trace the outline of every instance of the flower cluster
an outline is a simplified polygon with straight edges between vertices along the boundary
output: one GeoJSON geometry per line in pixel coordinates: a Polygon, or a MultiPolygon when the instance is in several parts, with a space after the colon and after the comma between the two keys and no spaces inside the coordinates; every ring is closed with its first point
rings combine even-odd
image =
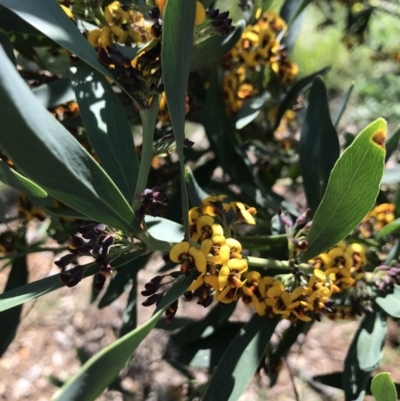
{"type": "Polygon", "coordinates": [[[285,319],[293,321],[308,321],[312,320],[312,316],[318,316],[323,312],[332,310],[333,303],[330,297],[339,290],[333,282],[332,278],[319,269],[315,269],[311,275],[301,275],[297,281],[294,275],[288,275],[285,277],[277,278],[266,276],[262,277],[260,273],[255,271],[248,272],[247,276],[246,285],[242,289],[244,294],[243,299],[244,303],[248,306],[251,304],[259,315],[265,315],[272,317],[277,315],[285,319]]]}
{"type": "Polygon", "coordinates": [[[224,203],[225,195],[213,195],[204,199],[201,206],[189,210],[189,218],[191,239],[175,245],[170,252],[170,258],[173,262],[181,264],[181,272],[187,274],[193,270],[197,271],[197,277],[187,291],[197,296],[200,304],[207,306],[212,302],[211,291],[215,291],[214,299],[225,304],[239,299],[238,289],[242,287],[244,283],[241,275],[248,270],[247,262],[241,255],[242,247],[239,241],[228,236],[234,224],[245,222],[249,224],[255,224],[254,217],[256,210],[239,202],[224,203]],[[227,214],[233,210],[233,217],[231,223],[227,224],[227,214]],[[218,219],[222,224],[217,223],[218,219]]]}
{"type": "Polygon", "coordinates": [[[392,222],[395,218],[395,205],[390,203],[385,203],[377,206],[364,218],[359,227],[360,234],[365,238],[369,238],[373,236],[378,232],[386,225],[392,222]]]}
{"type": "Polygon", "coordinates": [[[334,247],[309,261],[315,268],[323,271],[327,276],[331,277],[335,285],[342,290],[348,288],[354,287],[359,280],[363,279],[365,273],[364,271],[364,267],[366,263],[365,250],[364,246],[358,243],[346,244],[346,241],[342,241],[334,247]]]}
{"type": "Polygon", "coordinates": [[[286,49],[277,39],[278,35],[286,28],[286,24],[278,15],[271,11],[266,11],[258,20],[255,25],[247,25],[240,39],[233,49],[225,56],[223,61],[227,71],[224,83],[224,91],[229,113],[235,113],[241,108],[244,100],[254,96],[256,92],[251,82],[251,75],[254,70],[258,70],[262,67],[269,66],[283,84],[292,81],[296,76],[298,72],[298,67],[288,59],[286,49]]]}
{"type": "Polygon", "coordinates": [[[68,241],[68,246],[70,253],[65,255],[54,263],[62,270],[59,279],[69,287],[75,286],[82,280],[86,266],[77,265],[66,271],[66,267],[71,264],[76,264],[78,257],[83,255],[94,257],[99,269],[95,277],[94,290],[99,291],[103,288],[106,278],[112,275],[113,271],[110,261],[109,256],[110,249],[115,242],[118,242],[119,238],[118,234],[111,232],[105,224],[89,223],[78,230],[81,236],[71,236],[68,241]]]}
{"type": "Polygon", "coordinates": [[[94,47],[101,47],[106,48],[110,46],[115,42],[123,44],[129,44],[133,43],[138,44],[144,43],[150,39],[149,31],[146,26],[143,14],[133,10],[124,11],[119,1],[115,1],[104,8],[104,18],[108,25],[93,30],[88,33],[87,38],[90,44],[94,47]]]}
{"type": "MultiPolygon", "coordinates": [[[[241,256],[242,248],[240,242],[229,236],[235,225],[241,223],[256,224],[253,216],[257,213],[255,209],[239,202],[224,203],[225,195],[213,195],[204,199],[201,206],[189,210],[190,240],[185,240],[175,245],[171,250],[169,254],[171,261],[181,265],[180,271],[175,273],[188,275],[194,273],[196,277],[185,293],[186,299],[191,300],[194,296],[198,298],[198,303],[206,307],[211,304],[213,298],[219,302],[228,303],[237,300],[239,296],[238,289],[243,286],[244,281],[241,275],[248,270],[247,261],[241,256]]],[[[149,289],[147,287],[143,295],[153,297],[146,300],[144,305],[152,304],[156,294],[147,290],[154,291],[155,285],[148,283],[149,289]]]]}

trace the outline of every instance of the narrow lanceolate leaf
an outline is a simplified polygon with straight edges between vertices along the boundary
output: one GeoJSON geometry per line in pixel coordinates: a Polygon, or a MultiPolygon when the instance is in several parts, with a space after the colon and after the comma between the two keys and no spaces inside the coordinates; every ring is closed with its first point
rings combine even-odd
{"type": "Polygon", "coordinates": [[[166,5],[163,22],[162,57],[161,55],[163,80],[172,126],[176,141],[176,146],[180,161],[182,207],[183,221],[187,231],[189,226],[188,217],[188,199],[184,175],[184,157],[183,150],[185,134],[186,94],[189,74],[193,43],[193,33],[196,4],[196,0],[169,0],[166,5]]]}
{"type": "Polygon", "coordinates": [[[191,71],[199,70],[212,64],[216,64],[222,57],[232,49],[240,38],[245,26],[245,21],[240,21],[235,24],[235,28],[231,34],[225,37],[219,35],[215,35],[196,44],[193,48],[191,63],[191,71]]]}
{"type": "Polygon", "coordinates": [[[396,387],[393,381],[392,381],[390,373],[386,372],[383,372],[378,374],[372,379],[371,388],[372,395],[374,396],[376,401],[397,401],[397,394],[396,387]]]}
{"type": "Polygon", "coordinates": [[[354,87],[354,83],[352,83],[349,88],[346,92],[332,117],[332,121],[333,125],[336,129],[342,116],[347,106],[347,104],[349,100],[354,87]]]}
{"type": "Polygon", "coordinates": [[[397,148],[399,143],[400,137],[400,125],[398,125],[394,130],[388,137],[386,141],[386,155],[385,162],[387,162],[390,157],[397,148]]]}
{"type": "Polygon", "coordinates": [[[379,187],[384,168],[385,149],[384,142],[386,135],[386,122],[382,119],[378,119],[363,130],[343,153],[333,168],[324,196],[314,216],[312,225],[308,235],[309,248],[301,258],[304,262],[335,245],[352,231],[372,208],[374,204],[379,191],[379,187]]]}
{"type": "Polygon", "coordinates": [[[400,233],[400,218],[397,218],[385,226],[379,231],[377,235],[377,239],[381,239],[386,236],[392,234],[396,234],[400,233]]]}
{"type": "Polygon", "coordinates": [[[394,287],[393,293],[389,294],[385,297],[380,297],[376,298],[376,303],[389,315],[395,318],[400,318],[400,286],[395,284],[394,287]]]}
{"type": "Polygon", "coordinates": [[[357,332],[354,337],[349,349],[345,362],[345,366],[343,374],[343,386],[346,401],[359,401],[363,400],[368,382],[371,374],[378,364],[382,355],[382,351],[386,335],[386,316],[380,312],[375,312],[365,316],[357,332]]]}
{"type": "Polygon", "coordinates": [[[325,191],[331,171],[340,154],[339,139],[330,117],[327,93],[324,83],[320,77],[316,77],[311,88],[309,98],[309,103],[301,133],[300,144],[300,168],[307,199],[308,206],[314,214],[321,201],[325,191]]]}
{"type": "Polygon", "coordinates": [[[40,104],[19,75],[1,48],[0,57],[3,61],[0,68],[0,116],[2,123],[2,128],[0,132],[0,145],[21,171],[25,175],[36,183],[45,191],[67,205],[93,219],[118,228],[131,231],[136,221],[133,211],[111,179],[91,156],[53,116],[40,104]]]}
{"type": "Polygon", "coordinates": [[[195,178],[193,173],[189,167],[187,167],[185,177],[188,187],[189,198],[192,206],[198,205],[202,203],[203,199],[204,199],[210,195],[204,191],[198,184],[195,178]]]}
{"type": "MultiPolygon", "coordinates": [[[[4,311],[44,295],[65,286],[66,285],[59,280],[59,274],[56,274],[19,287],[0,294],[0,312],[4,311]]],[[[122,255],[112,262],[113,268],[117,268],[128,263],[140,255],[139,253],[129,253],[131,254],[122,255]]],[[[94,264],[84,271],[83,277],[88,277],[94,275],[98,270],[98,265],[94,264]]]]}
{"type": "Polygon", "coordinates": [[[57,2],[53,0],[0,0],[0,4],[7,8],[36,29],[92,66],[103,74],[112,78],[112,74],[98,61],[96,52],[84,37],[72,21],[70,20],[57,2]]]}
{"type": "Polygon", "coordinates": [[[173,332],[172,335],[174,342],[179,345],[191,343],[207,337],[215,333],[229,318],[235,309],[237,304],[233,302],[229,304],[218,303],[206,316],[206,317],[196,322],[193,322],[186,325],[173,332]]]}
{"type": "Polygon", "coordinates": [[[133,201],[135,188],[138,175],[139,163],[135,149],[131,127],[120,102],[106,78],[87,64],[80,62],[70,67],[70,74],[73,88],[79,105],[80,113],[91,143],[103,167],[125,197],[129,204],[133,201]]]}
{"type": "Polygon", "coordinates": [[[72,88],[71,84],[71,80],[68,78],[64,78],[47,84],[44,84],[36,88],[32,91],[46,109],[51,108],[61,104],[75,100],[75,94],[72,88]]]}
{"type": "Polygon", "coordinates": [[[122,337],[105,348],[86,362],[73,378],[66,382],[59,393],[54,394],[53,400],[62,401],[93,401],[111,384],[128,361],[133,353],[141,342],[155,326],[158,320],[171,303],[172,303],[182,295],[193,280],[193,276],[181,276],[161,301],[151,319],[131,332],[122,337]]]}
{"type": "Polygon", "coordinates": [[[1,182],[25,193],[38,197],[46,197],[47,195],[46,191],[45,191],[33,182],[16,171],[12,169],[4,162],[0,158],[0,180],[1,182]]]}
{"type": "Polygon", "coordinates": [[[237,401],[247,386],[257,369],[261,360],[265,353],[271,337],[279,320],[277,318],[271,319],[257,315],[253,315],[249,322],[244,326],[228,346],[219,363],[216,370],[211,379],[202,400],[213,401],[237,401]]]}
{"type": "MultiPolygon", "coordinates": [[[[15,65],[17,65],[13,47],[11,42],[7,34],[3,32],[0,31],[0,46],[2,46],[7,55],[11,62],[15,65]]],[[[1,9],[0,11],[1,13],[1,9]]]]}
{"type": "MultiPolygon", "coordinates": [[[[19,305],[0,313],[0,321],[4,323],[0,325],[0,357],[2,356],[14,338],[20,321],[20,317],[22,309],[22,305],[19,305]]],[[[10,271],[5,289],[5,292],[14,289],[18,288],[26,284],[28,279],[28,272],[25,257],[15,258],[12,264],[11,271],[10,271]]]]}

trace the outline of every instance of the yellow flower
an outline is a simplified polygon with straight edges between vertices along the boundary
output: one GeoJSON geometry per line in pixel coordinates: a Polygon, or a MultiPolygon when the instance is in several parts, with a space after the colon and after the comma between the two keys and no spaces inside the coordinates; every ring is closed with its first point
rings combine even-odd
{"type": "Polygon", "coordinates": [[[181,264],[181,269],[183,273],[187,273],[194,268],[198,270],[202,276],[206,274],[206,258],[204,254],[198,249],[196,247],[190,246],[189,242],[184,241],[174,245],[170,252],[170,258],[173,262],[181,264]]]}
{"type": "Polygon", "coordinates": [[[250,207],[240,202],[231,202],[230,204],[232,208],[236,215],[235,217],[235,221],[240,222],[244,222],[248,224],[254,225],[255,224],[255,220],[253,216],[257,213],[256,209],[254,207],[250,207]]]}
{"type": "Polygon", "coordinates": [[[203,5],[200,1],[196,1],[195,23],[195,25],[199,25],[203,23],[204,22],[206,17],[206,13],[205,9],[203,5]]]}
{"type": "Polygon", "coordinates": [[[236,288],[240,288],[243,284],[240,280],[240,274],[246,272],[248,268],[247,261],[242,259],[229,259],[227,263],[220,268],[218,275],[218,279],[219,291],[223,291],[224,288],[229,284],[236,288]]]}

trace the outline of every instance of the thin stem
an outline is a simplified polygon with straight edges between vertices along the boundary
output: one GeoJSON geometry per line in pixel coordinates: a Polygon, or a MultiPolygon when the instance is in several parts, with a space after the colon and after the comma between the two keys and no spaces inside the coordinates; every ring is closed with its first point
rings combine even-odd
{"type": "MultiPolygon", "coordinates": [[[[267,269],[279,269],[292,271],[293,267],[289,261],[281,261],[273,259],[260,258],[256,257],[249,256],[245,259],[247,259],[249,266],[257,267],[261,267],[267,269]]],[[[314,267],[310,264],[306,263],[302,263],[297,266],[300,270],[308,271],[314,267]]]]}

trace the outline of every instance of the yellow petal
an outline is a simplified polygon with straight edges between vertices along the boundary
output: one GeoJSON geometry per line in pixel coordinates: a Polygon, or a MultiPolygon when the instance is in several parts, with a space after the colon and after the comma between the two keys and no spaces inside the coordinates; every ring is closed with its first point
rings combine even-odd
{"type": "Polygon", "coordinates": [[[202,284],[203,286],[204,278],[203,276],[199,276],[196,280],[195,279],[189,287],[188,287],[187,291],[193,291],[200,287],[202,284]]]}
{"type": "Polygon", "coordinates": [[[231,271],[233,271],[241,273],[247,270],[248,269],[247,260],[243,259],[230,259],[227,264],[227,265],[231,271]]]}
{"type": "Polygon", "coordinates": [[[187,254],[191,245],[188,242],[184,241],[182,242],[174,245],[172,249],[170,251],[170,255],[169,255],[172,262],[178,263],[182,262],[181,255],[183,254],[187,254]]]}
{"type": "Polygon", "coordinates": [[[242,246],[240,242],[233,238],[227,238],[226,240],[226,244],[230,247],[232,252],[242,253],[242,246]]]}
{"type": "Polygon", "coordinates": [[[319,269],[314,269],[313,275],[320,281],[323,282],[327,281],[326,280],[326,276],[324,272],[319,269]]]}
{"type": "Polygon", "coordinates": [[[224,287],[226,287],[228,282],[228,278],[230,273],[230,271],[229,267],[225,265],[220,269],[218,276],[218,287],[219,291],[222,291],[224,287]]]}
{"type": "Polygon", "coordinates": [[[200,25],[201,24],[205,21],[206,15],[205,9],[203,5],[200,1],[196,1],[196,7],[195,20],[194,24],[196,25],[200,25]]]}
{"type": "Polygon", "coordinates": [[[201,242],[200,249],[202,253],[206,256],[208,256],[209,255],[212,248],[213,244],[211,239],[207,239],[201,242]]]}
{"type": "Polygon", "coordinates": [[[190,247],[188,252],[192,257],[195,265],[197,269],[201,274],[201,275],[205,275],[206,271],[206,258],[202,251],[192,246],[193,247],[190,247]]]}
{"type": "Polygon", "coordinates": [[[214,275],[206,275],[208,276],[204,276],[204,283],[210,286],[215,290],[218,291],[218,277],[214,275]]]}
{"type": "Polygon", "coordinates": [[[219,254],[220,259],[222,264],[226,265],[228,262],[230,258],[230,251],[231,251],[230,247],[226,244],[225,244],[221,246],[219,254]]]}

